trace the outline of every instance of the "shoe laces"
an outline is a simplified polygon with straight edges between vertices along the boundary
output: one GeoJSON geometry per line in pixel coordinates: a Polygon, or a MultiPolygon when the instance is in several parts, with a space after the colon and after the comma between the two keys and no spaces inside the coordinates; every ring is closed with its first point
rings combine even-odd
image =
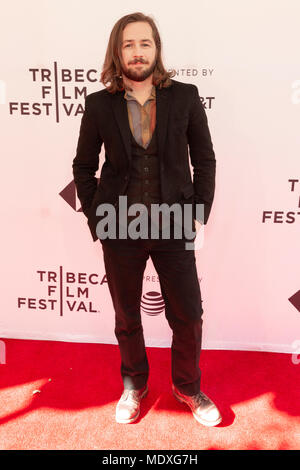
{"type": "Polygon", "coordinates": [[[134,390],[125,389],[123,395],[123,399],[126,400],[132,401],[137,403],[139,400],[139,390],[134,390]]]}
{"type": "Polygon", "coordinates": [[[197,405],[199,405],[211,403],[210,399],[202,392],[201,391],[192,397],[197,405]]]}

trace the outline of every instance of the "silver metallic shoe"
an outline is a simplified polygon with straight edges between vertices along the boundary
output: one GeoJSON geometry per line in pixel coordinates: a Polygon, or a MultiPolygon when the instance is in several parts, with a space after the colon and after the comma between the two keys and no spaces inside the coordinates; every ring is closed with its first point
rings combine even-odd
{"type": "Polygon", "coordinates": [[[134,422],[139,417],[140,411],[140,403],[142,399],[147,395],[148,391],[148,385],[145,385],[142,389],[138,390],[134,390],[124,389],[124,390],[116,408],[116,422],[119,423],[128,424],[134,422]]]}
{"type": "Polygon", "coordinates": [[[183,394],[177,390],[173,383],[172,386],[172,390],[175,397],[179,402],[186,403],[190,408],[192,412],[195,419],[199,422],[205,426],[215,426],[221,423],[222,417],[218,409],[214,403],[201,391],[195,395],[189,396],[183,394]]]}

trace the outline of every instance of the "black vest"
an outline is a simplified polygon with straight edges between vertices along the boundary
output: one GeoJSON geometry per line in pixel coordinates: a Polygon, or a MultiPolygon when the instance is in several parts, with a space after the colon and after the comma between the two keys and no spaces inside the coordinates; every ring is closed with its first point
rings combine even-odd
{"type": "Polygon", "coordinates": [[[134,203],[141,203],[145,205],[150,213],[151,203],[155,203],[159,204],[161,201],[160,176],[159,169],[159,164],[157,152],[157,146],[156,129],[152,136],[150,143],[146,149],[136,142],[135,138],[131,135],[132,165],[129,183],[126,191],[128,207],[134,203]]]}
{"type": "MultiPolygon", "coordinates": [[[[131,141],[132,161],[130,179],[124,195],[127,195],[127,207],[129,208],[131,204],[140,203],[146,206],[148,211],[148,238],[151,238],[151,204],[162,204],[161,196],[160,169],[157,147],[157,140],[156,129],[152,136],[150,143],[146,149],[136,142],[135,139],[131,132],[131,141]]],[[[161,238],[162,224],[163,226],[162,214],[159,214],[158,226],[159,238],[161,238]]],[[[139,211],[137,214],[132,216],[127,216],[127,224],[128,224],[139,216],[139,211]]],[[[172,231],[173,223],[172,218],[169,222],[172,231]]]]}
{"type": "MultiPolygon", "coordinates": [[[[127,195],[127,202],[128,208],[133,204],[140,203],[146,206],[148,211],[148,235],[150,239],[151,209],[151,203],[161,204],[161,196],[160,173],[157,146],[157,139],[156,130],[155,130],[147,148],[146,149],[137,142],[131,132],[131,143],[132,161],[130,177],[126,192],[123,194],[127,195]]],[[[127,217],[128,224],[138,216],[140,212],[137,212],[137,215],[127,217]]],[[[161,229],[161,215],[159,221],[159,232],[161,229]]]]}

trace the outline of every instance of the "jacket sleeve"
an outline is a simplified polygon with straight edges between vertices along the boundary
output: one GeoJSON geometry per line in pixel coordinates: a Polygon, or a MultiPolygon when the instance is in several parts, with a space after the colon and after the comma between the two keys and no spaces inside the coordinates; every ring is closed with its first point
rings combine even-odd
{"type": "Polygon", "coordinates": [[[200,204],[204,204],[204,218],[203,223],[206,224],[208,220],[214,198],[215,188],[216,161],[210,134],[207,117],[199,96],[197,87],[192,84],[192,101],[190,109],[189,123],[187,132],[190,157],[193,168],[194,202],[200,204]]]}
{"type": "Polygon", "coordinates": [[[101,148],[103,142],[98,132],[95,117],[91,109],[90,96],[89,94],[85,99],[85,109],[82,116],[77,147],[76,154],[72,165],[74,180],[79,200],[80,200],[82,209],[85,215],[88,216],[88,211],[92,203],[97,187],[97,179],[95,175],[99,167],[99,155],[101,148]]]}

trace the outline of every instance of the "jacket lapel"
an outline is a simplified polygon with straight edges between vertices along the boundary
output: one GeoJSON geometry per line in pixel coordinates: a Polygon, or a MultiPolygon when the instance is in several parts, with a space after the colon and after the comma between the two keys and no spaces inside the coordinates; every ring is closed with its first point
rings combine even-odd
{"type": "Polygon", "coordinates": [[[163,158],[168,125],[169,110],[170,104],[170,91],[169,87],[160,89],[156,86],[156,128],[158,148],[159,161],[162,162],[163,158]]]}
{"type": "Polygon", "coordinates": [[[129,161],[131,161],[131,132],[129,124],[127,107],[127,103],[124,97],[124,91],[120,92],[116,92],[112,97],[112,104],[114,115],[118,125],[129,161]]]}

